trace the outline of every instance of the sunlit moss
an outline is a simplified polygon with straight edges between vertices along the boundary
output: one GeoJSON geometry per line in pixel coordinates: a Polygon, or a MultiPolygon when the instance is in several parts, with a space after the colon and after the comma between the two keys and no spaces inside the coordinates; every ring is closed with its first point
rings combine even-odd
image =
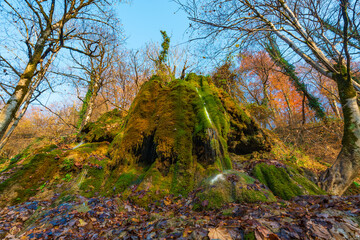
{"type": "Polygon", "coordinates": [[[261,182],[267,186],[275,195],[280,197],[285,200],[289,200],[293,197],[301,195],[313,195],[324,194],[324,192],[318,188],[315,184],[308,179],[303,176],[298,172],[290,167],[278,167],[273,165],[269,165],[264,163],[260,163],[255,166],[253,170],[253,175],[261,182]]]}
{"type": "Polygon", "coordinates": [[[229,203],[241,203],[245,202],[249,203],[256,202],[273,202],[277,200],[271,191],[258,184],[256,184],[255,179],[251,177],[245,173],[236,171],[235,170],[231,170],[224,173],[220,173],[209,178],[203,181],[201,185],[203,191],[197,194],[201,202],[206,201],[205,209],[218,209],[229,203]]]}

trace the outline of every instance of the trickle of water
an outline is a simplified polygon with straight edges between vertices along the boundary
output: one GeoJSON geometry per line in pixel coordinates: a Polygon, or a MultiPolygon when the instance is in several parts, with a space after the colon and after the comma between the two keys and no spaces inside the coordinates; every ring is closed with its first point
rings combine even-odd
{"type": "MultiPolygon", "coordinates": [[[[208,113],[204,100],[204,110],[206,114],[206,116],[209,122],[212,127],[206,129],[208,137],[210,142],[211,148],[212,153],[211,154],[214,159],[217,159],[220,155],[219,145],[219,141],[218,134],[211,119],[209,112],[208,113]]],[[[202,99],[203,101],[203,98],[201,94],[198,89],[197,87],[196,90],[201,100],[202,99]]]]}
{"type": "Polygon", "coordinates": [[[212,185],[216,182],[220,180],[224,180],[225,179],[223,174],[222,173],[218,173],[220,174],[217,174],[214,178],[210,180],[210,184],[212,185]]]}
{"type": "MultiPolygon", "coordinates": [[[[211,125],[213,125],[213,123],[210,116],[205,104],[205,101],[204,104],[204,110],[207,118],[211,125]]],[[[201,100],[202,99],[203,101],[203,98],[201,94],[198,89],[197,87],[196,90],[201,100]]]]}
{"type": "Polygon", "coordinates": [[[204,106],[204,110],[206,114],[207,118],[211,125],[213,125],[212,121],[208,112],[206,106],[204,106]]]}
{"type": "Polygon", "coordinates": [[[81,141],[79,144],[72,148],[73,150],[78,148],[84,144],[84,141],[81,141]]]}
{"type": "Polygon", "coordinates": [[[78,187],[80,187],[83,182],[84,181],[88,171],[87,169],[84,169],[81,174],[80,178],[77,184],[78,187]]]}

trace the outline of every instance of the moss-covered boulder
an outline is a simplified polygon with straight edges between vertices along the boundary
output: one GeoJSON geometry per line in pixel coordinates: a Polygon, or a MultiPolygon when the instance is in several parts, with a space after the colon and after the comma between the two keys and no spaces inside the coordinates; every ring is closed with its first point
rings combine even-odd
{"type": "Polygon", "coordinates": [[[256,164],[252,171],[253,176],[268,187],[275,195],[285,200],[289,200],[293,197],[301,195],[318,195],[325,194],[316,184],[304,176],[304,173],[300,173],[301,170],[282,164],[278,164],[276,165],[272,162],[271,164],[265,162],[256,164]]]}
{"type": "Polygon", "coordinates": [[[106,141],[111,142],[119,132],[121,129],[125,115],[126,115],[124,111],[121,111],[117,109],[108,112],[102,115],[97,121],[86,124],[81,132],[78,137],[82,140],[86,142],[101,142],[106,141]]]}
{"type": "Polygon", "coordinates": [[[268,151],[271,147],[268,137],[249,115],[235,103],[227,93],[213,84],[210,78],[191,74],[184,80],[176,80],[166,83],[159,77],[155,76],[143,85],[127,114],[115,109],[103,115],[95,122],[87,124],[79,136],[80,144],[65,143],[51,144],[31,154],[26,151],[15,159],[6,171],[6,179],[0,183],[0,193],[12,192],[2,199],[23,201],[30,197],[38,195],[46,190],[74,192],[90,197],[98,194],[103,195],[121,194],[141,204],[147,204],[149,200],[155,200],[169,194],[180,194],[185,196],[196,187],[205,178],[233,168],[229,154],[247,154],[257,151],[268,151]],[[134,196],[134,192],[140,192],[142,197],[134,196]]]}
{"type": "Polygon", "coordinates": [[[233,203],[240,203],[247,202],[245,203],[262,202],[272,202],[276,201],[276,199],[272,192],[263,184],[251,177],[246,173],[233,170],[229,170],[210,177],[204,180],[201,184],[201,191],[196,195],[198,196],[202,206],[208,209],[216,209],[221,208],[224,204],[233,203]]]}

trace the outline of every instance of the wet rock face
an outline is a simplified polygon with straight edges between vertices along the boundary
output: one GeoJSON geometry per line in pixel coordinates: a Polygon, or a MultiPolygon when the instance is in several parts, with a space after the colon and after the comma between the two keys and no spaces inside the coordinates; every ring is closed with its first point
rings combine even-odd
{"type": "Polygon", "coordinates": [[[219,140],[219,138],[218,134],[215,129],[210,128],[206,130],[207,134],[206,138],[199,136],[195,136],[193,139],[193,155],[196,156],[197,162],[204,166],[208,166],[215,163],[218,157],[219,158],[224,158],[224,157],[227,152],[223,145],[219,140]]]}

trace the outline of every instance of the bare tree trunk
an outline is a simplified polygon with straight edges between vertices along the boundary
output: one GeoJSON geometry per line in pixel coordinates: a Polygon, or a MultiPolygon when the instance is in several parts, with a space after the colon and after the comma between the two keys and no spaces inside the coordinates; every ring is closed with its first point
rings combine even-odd
{"type": "Polygon", "coordinates": [[[10,126],[15,117],[17,112],[23,103],[25,98],[29,91],[29,87],[31,83],[38,65],[42,59],[42,55],[44,50],[46,41],[49,36],[51,32],[50,29],[46,29],[43,34],[39,39],[35,47],[34,53],[30,59],[12,95],[4,107],[0,110],[0,140],[2,140],[10,126]]]}
{"type": "Polygon", "coordinates": [[[334,113],[336,117],[336,118],[341,119],[341,115],[337,104],[338,102],[337,98],[334,93],[335,93],[335,89],[334,91],[333,87],[330,87],[331,94],[327,94],[328,101],[332,110],[334,113]]]}
{"type": "Polygon", "coordinates": [[[333,111],[336,117],[336,118],[341,119],[341,117],[339,109],[337,105],[337,103],[335,99],[333,98],[329,100],[329,101],[331,108],[333,111]]]}
{"type": "Polygon", "coordinates": [[[343,194],[353,181],[358,174],[360,169],[360,112],[357,100],[356,92],[351,82],[347,80],[347,76],[345,74],[341,75],[339,73],[337,81],[344,119],[344,133],[342,141],[342,149],[338,156],[336,161],[331,168],[327,169],[320,178],[320,184],[322,188],[330,193],[338,195],[343,194]]]}
{"type": "Polygon", "coordinates": [[[291,103],[290,105],[289,99],[287,95],[284,91],[283,89],[282,92],[285,99],[288,109],[289,115],[289,120],[288,125],[291,126],[293,122],[293,113],[291,107],[291,103]]]}
{"type": "Polygon", "coordinates": [[[0,152],[1,152],[3,148],[6,144],[11,136],[13,132],[17,126],[19,122],[23,116],[26,112],[27,109],[30,102],[29,100],[22,109],[18,116],[15,118],[14,119],[11,125],[11,126],[4,136],[0,142],[0,152]]]}
{"type": "Polygon", "coordinates": [[[42,69],[42,70],[38,75],[33,83],[33,85],[29,87],[28,91],[23,101],[24,103],[20,111],[17,116],[15,116],[13,120],[8,127],[8,131],[4,134],[4,136],[0,141],[0,152],[1,152],[4,146],[5,146],[19,122],[26,112],[30,103],[36,99],[40,94],[34,97],[33,96],[33,95],[37,88],[43,80],[48,69],[51,64],[54,60],[58,52],[54,52],[46,63],[42,69]]]}
{"type": "Polygon", "coordinates": [[[89,88],[87,94],[87,95],[84,100],[82,108],[80,115],[79,123],[78,128],[78,132],[80,133],[84,127],[90,120],[97,95],[98,95],[99,88],[99,84],[97,80],[93,79],[91,83],[89,84],[89,88]]]}
{"type": "Polygon", "coordinates": [[[303,94],[302,107],[302,125],[305,125],[306,121],[306,113],[305,109],[306,111],[305,106],[306,98],[305,94],[303,94]]]}

